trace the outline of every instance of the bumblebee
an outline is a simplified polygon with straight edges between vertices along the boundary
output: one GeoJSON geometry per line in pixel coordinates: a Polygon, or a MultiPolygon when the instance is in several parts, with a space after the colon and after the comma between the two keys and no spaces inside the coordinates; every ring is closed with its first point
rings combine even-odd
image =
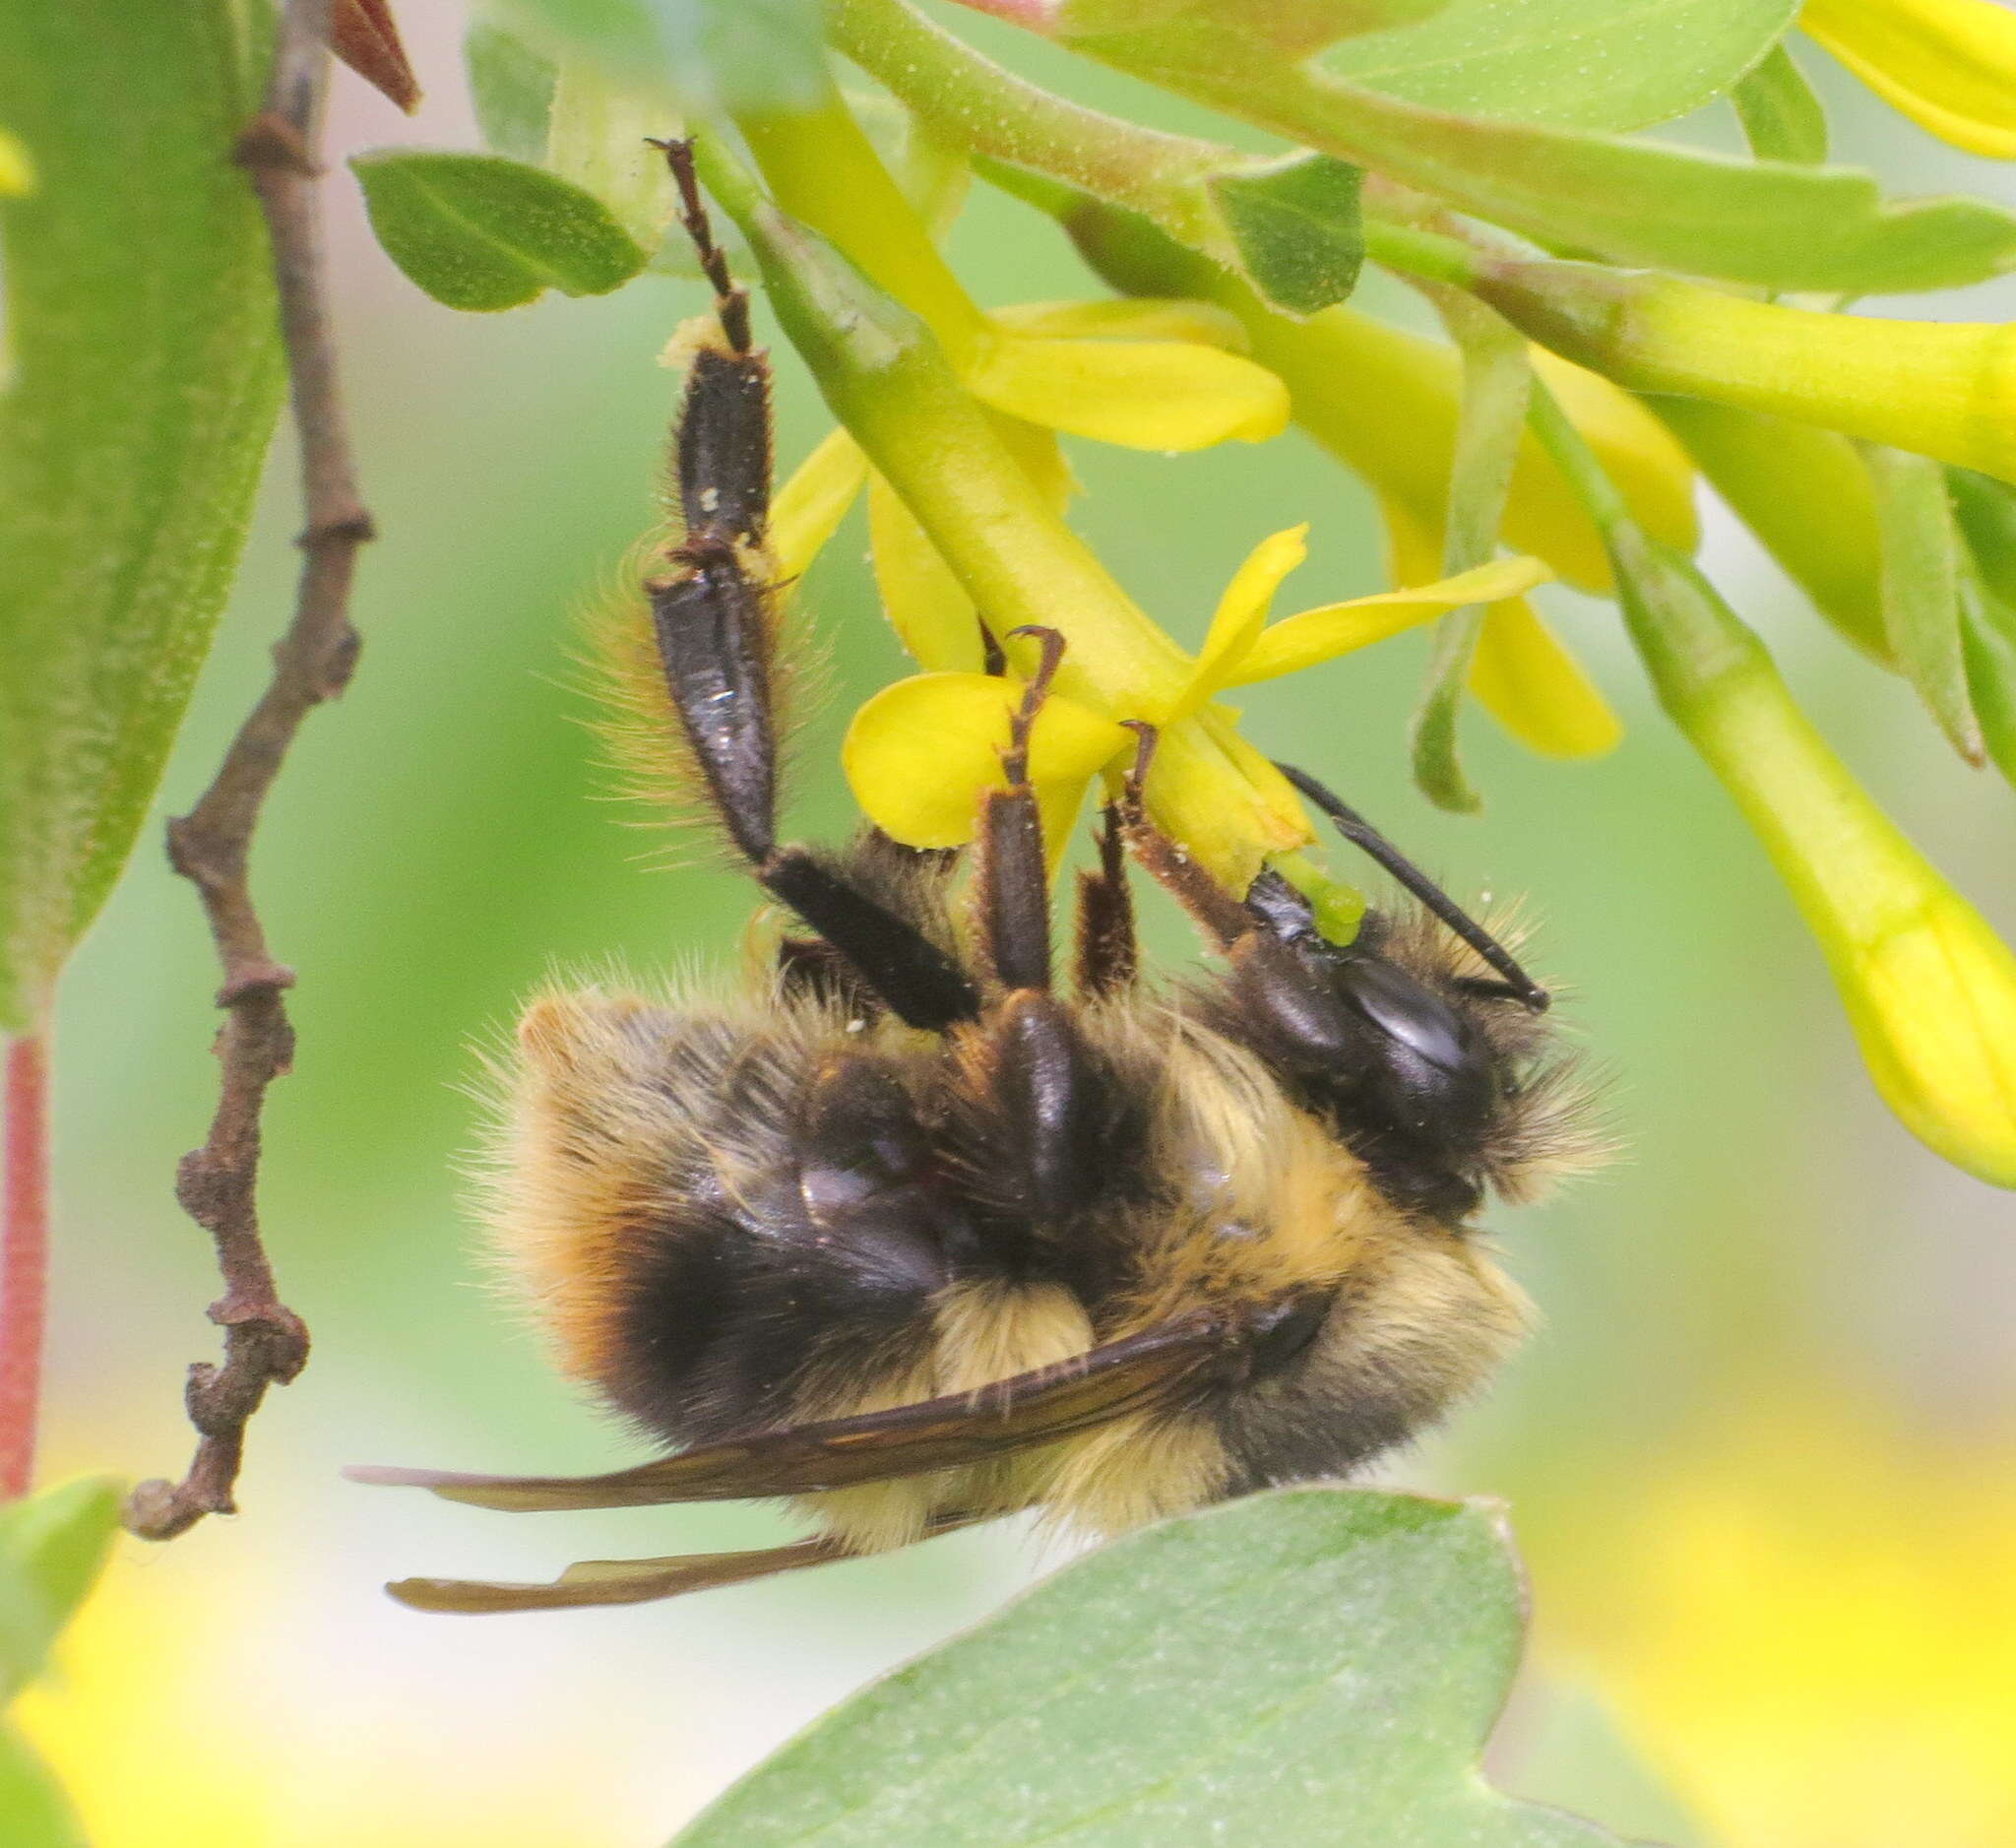
{"type": "Polygon", "coordinates": [[[1142,724],[1132,773],[1104,811],[1097,869],[1079,874],[1070,982],[1060,985],[1028,738],[1065,643],[1049,630],[1012,727],[1003,786],[983,795],[972,853],[910,850],[871,829],[838,852],[778,842],[782,602],[764,547],[771,480],[770,375],[679,143],[666,144],[685,222],[717,293],[716,317],[693,354],[674,445],[678,536],[657,554],[622,702],[675,753],[681,779],[764,893],[789,916],[772,966],[737,996],[555,990],[535,1001],[521,1022],[492,1217],[505,1254],[567,1372],[671,1454],[586,1480],[357,1471],[489,1508],[529,1510],[788,1497],[818,1525],[817,1538],[766,1552],[579,1564],[550,1586],[408,1579],[392,1591],[420,1608],[472,1611],[643,1601],[877,1550],[1026,1508],[1102,1535],[1268,1485],[1344,1475],[1427,1426],[1486,1378],[1523,1332],[1523,1300],[1480,1247],[1473,1219],[1488,1193],[1519,1201],[1589,1153],[1585,1101],[1537,987],[1509,953],[1326,788],[1284,765],[1294,785],[1406,891],[1345,945],[1324,937],[1305,899],[1272,872],[1238,895],[1212,880],[1148,815],[1156,733],[1142,724]],[[1130,865],[1166,887],[1195,921],[1220,966],[1173,988],[1142,979],[1129,888],[1130,865]]]}

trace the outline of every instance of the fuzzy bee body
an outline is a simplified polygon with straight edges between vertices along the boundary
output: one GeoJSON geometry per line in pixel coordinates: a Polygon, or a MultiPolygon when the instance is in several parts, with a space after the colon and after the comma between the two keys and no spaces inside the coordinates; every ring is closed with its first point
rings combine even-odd
{"type": "MultiPolygon", "coordinates": [[[[731,1003],[569,990],[541,998],[527,1015],[496,1215],[505,1247],[567,1370],[661,1442],[687,1447],[957,1394],[1047,1367],[1209,1306],[1281,1306],[1276,1319],[1222,1375],[1196,1383],[1181,1405],[1141,1413],[1014,1458],[814,1497],[807,1509],[855,1550],[905,1543],[945,1510],[991,1514],[1038,1503],[1076,1526],[1105,1532],[1273,1482],[1339,1475],[1417,1431],[1480,1381],[1519,1336],[1522,1303],[1464,1227],[1398,1204],[1379,1172],[1223,1021],[1238,1019],[1237,979],[1165,997],[1137,991],[1070,1006],[1026,989],[944,1034],[921,1033],[863,999],[786,979],[731,1003]],[[1031,1036],[1050,1036],[1076,1071],[1072,1129],[1048,1174],[1035,1172],[1027,1114],[1003,1067],[1031,1036]]],[[[1474,960],[1421,920],[1402,931],[1381,918],[1370,926],[1419,978],[1513,1026],[1525,1018],[1515,1002],[1463,999],[1474,960]]],[[[1519,1179],[1557,1136],[1558,1090],[1543,1088],[1525,1114],[1519,1179]]],[[[929,934],[953,934],[936,881],[913,885],[929,934]]],[[[856,879],[870,887],[897,851],[870,836],[858,852],[856,879]]]]}
{"type": "Polygon", "coordinates": [[[512,1062],[489,1212],[509,1266],[566,1371],[673,1454],[603,1478],[560,1480],[375,1472],[489,1507],[570,1507],[768,1496],[794,1498],[822,1531],[794,1549],[580,1569],[550,1587],[405,1581],[408,1602],[454,1611],[630,1601],[812,1563],[1031,1506],[1085,1532],[1107,1533],[1268,1484],[1341,1475],[1424,1428],[1482,1380],[1520,1336],[1523,1301],[1479,1246],[1472,1219],[1488,1192],[1519,1199],[1587,1153],[1582,1098],[1554,1045],[1544,996],[1504,950],[1319,784],[1287,774],[1418,900],[1371,913],[1350,945],[1325,938],[1304,899],[1273,872],[1240,895],[1222,890],[1148,816],[1154,730],[1106,812],[1098,870],[1080,874],[1075,980],[1053,980],[1046,862],[1027,763],[1030,733],[1065,642],[1050,630],[1011,733],[1001,787],[982,794],[972,855],[909,850],[870,830],[839,854],[776,842],[777,607],[763,553],[769,460],[767,375],[676,144],[668,151],[722,312],[690,374],[675,472],[682,530],[646,581],[646,605],[619,654],[626,750],[664,739],[666,769],[789,920],[770,966],[729,998],[560,988],[530,1007],[512,1062]],[[1164,988],[1139,976],[1128,880],[1135,865],[1175,895],[1223,960],[1218,971],[1164,988]]]}

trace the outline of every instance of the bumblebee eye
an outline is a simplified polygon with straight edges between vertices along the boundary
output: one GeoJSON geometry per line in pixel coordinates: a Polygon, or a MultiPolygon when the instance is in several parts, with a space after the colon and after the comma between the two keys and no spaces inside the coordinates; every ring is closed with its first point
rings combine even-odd
{"type": "Polygon", "coordinates": [[[1479,1050],[1475,1033],[1445,1000],[1392,963],[1370,958],[1354,958],[1341,965],[1339,988],[1353,1006],[1380,1031],[1441,1073],[1454,1074],[1475,1063],[1479,1050]]]}

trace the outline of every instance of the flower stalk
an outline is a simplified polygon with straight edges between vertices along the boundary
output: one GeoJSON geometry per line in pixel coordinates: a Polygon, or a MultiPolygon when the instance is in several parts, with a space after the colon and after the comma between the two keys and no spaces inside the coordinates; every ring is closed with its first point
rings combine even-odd
{"type": "Polygon", "coordinates": [[[1479,256],[1468,287],[1529,335],[1566,358],[1639,392],[1679,394],[1784,416],[2016,481],[2016,329],[1993,324],[1936,323],[1826,314],[1742,298],[1676,279],[1575,263],[1479,256]]]}
{"type": "Polygon", "coordinates": [[[1535,427],[1583,493],[1612,551],[1627,624],[1664,707],[1731,795],[1771,858],[1823,949],[1872,1077],[1885,1101],[1912,1132],[1948,1161],[1995,1184],[2016,1188],[2016,957],[1859,787],[1793,699],[1764,645],[1689,561],[1648,538],[1551,396],[1536,393],[1535,427]]]}

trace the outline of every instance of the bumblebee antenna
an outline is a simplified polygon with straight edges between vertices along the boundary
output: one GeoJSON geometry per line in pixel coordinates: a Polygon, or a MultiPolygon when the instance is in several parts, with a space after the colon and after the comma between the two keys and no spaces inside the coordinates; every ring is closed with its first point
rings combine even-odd
{"type": "Polygon", "coordinates": [[[1314,778],[1286,762],[1274,766],[1305,797],[1331,819],[1341,834],[1372,859],[1503,977],[1512,993],[1534,1013],[1544,1012],[1550,1004],[1550,993],[1534,982],[1504,947],[1450,899],[1447,894],[1359,814],[1314,778]]]}

